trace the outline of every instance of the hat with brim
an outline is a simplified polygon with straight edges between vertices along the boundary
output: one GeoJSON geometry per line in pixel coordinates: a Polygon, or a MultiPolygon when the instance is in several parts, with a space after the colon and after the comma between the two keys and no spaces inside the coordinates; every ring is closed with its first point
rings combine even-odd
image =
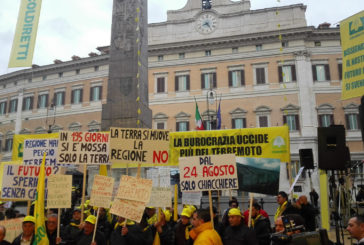
{"type": "Polygon", "coordinates": [[[36,220],[34,216],[26,216],[25,218],[24,216],[23,223],[30,222],[31,222],[35,224],[36,220]]]}
{"type": "Polygon", "coordinates": [[[238,216],[242,217],[241,212],[238,208],[231,208],[228,213],[229,218],[231,216],[238,216]]]}
{"type": "Polygon", "coordinates": [[[85,221],[86,222],[93,224],[97,223],[96,222],[96,217],[93,215],[89,215],[85,221]]]}

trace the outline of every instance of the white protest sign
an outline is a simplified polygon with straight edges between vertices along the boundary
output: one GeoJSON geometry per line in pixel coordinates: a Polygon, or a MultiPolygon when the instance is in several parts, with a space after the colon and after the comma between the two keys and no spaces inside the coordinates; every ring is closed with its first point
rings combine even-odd
{"type": "Polygon", "coordinates": [[[59,134],[58,152],[57,163],[62,164],[85,164],[90,165],[109,164],[109,132],[79,132],[61,131],[59,134]]]}
{"type": "Polygon", "coordinates": [[[110,128],[110,161],[113,163],[128,163],[161,164],[168,164],[169,154],[169,131],[165,130],[158,130],[134,128],[110,128]]]}
{"type": "Polygon", "coordinates": [[[147,179],[151,179],[153,182],[153,187],[169,187],[171,186],[170,181],[170,168],[152,168],[147,170],[147,179]]]}
{"type": "Polygon", "coordinates": [[[149,203],[146,205],[148,206],[159,207],[172,207],[172,193],[170,187],[169,188],[157,187],[153,187],[151,197],[149,203]]]}
{"type": "Polygon", "coordinates": [[[152,186],[152,180],[123,175],[120,181],[119,190],[118,188],[117,198],[122,199],[124,199],[148,203],[150,199],[152,186]]]}
{"type": "Polygon", "coordinates": [[[46,153],[46,157],[45,164],[47,166],[55,166],[57,162],[56,162],[58,146],[58,139],[26,139],[24,140],[23,153],[23,161],[25,165],[41,165],[44,153],[46,153]]]}
{"type": "Polygon", "coordinates": [[[111,201],[113,192],[114,183],[114,179],[111,177],[104,176],[100,175],[95,175],[93,184],[91,192],[90,203],[91,206],[101,207],[105,208],[109,208],[110,206],[111,201]]]}
{"type": "Polygon", "coordinates": [[[61,175],[52,175],[48,177],[48,186],[47,207],[48,209],[55,208],[71,208],[72,186],[72,175],[63,175],[59,174],[61,175]]]}
{"type": "Polygon", "coordinates": [[[179,158],[180,179],[181,192],[189,192],[204,191],[215,190],[234,189],[238,189],[238,183],[236,163],[235,155],[231,154],[227,155],[218,155],[204,156],[179,158]]]}
{"type": "MultiPolygon", "coordinates": [[[[9,199],[30,200],[34,200],[36,196],[36,192],[38,181],[38,177],[40,170],[40,166],[11,165],[4,165],[1,195],[1,199],[9,199]]],[[[45,181],[45,187],[47,188],[48,176],[59,173],[61,167],[55,166],[46,166],[45,169],[46,178],[45,181]]],[[[47,189],[46,189],[45,193],[47,194],[47,189]]]]}
{"type": "Polygon", "coordinates": [[[0,221],[0,225],[5,227],[6,229],[6,236],[4,240],[10,241],[11,242],[18,236],[23,232],[22,227],[22,223],[24,218],[16,218],[14,219],[4,220],[0,221]]]}
{"type": "Polygon", "coordinates": [[[182,204],[194,205],[198,206],[201,205],[202,192],[182,192],[182,204]]]}
{"type": "Polygon", "coordinates": [[[141,221],[144,211],[145,207],[145,203],[136,201],[127,200],[115,199],[112,204],[110,211],[110,213],[111,213],[118,216],[123,217],[126,219],[129,219],[139,223],[141,221]]]}

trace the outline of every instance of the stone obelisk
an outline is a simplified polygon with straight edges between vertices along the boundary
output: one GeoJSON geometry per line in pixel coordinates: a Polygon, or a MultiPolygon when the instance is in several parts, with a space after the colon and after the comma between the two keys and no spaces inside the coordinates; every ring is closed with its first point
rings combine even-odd
{"type": "Polygon", "coordinates": [[[151,121],[152,113],[148,106],[148,37],[147,0],[113,0],[113,7],[112,26],[110,52],[109,75],[107,94],[107,103],[102,106],[102,122],[101,129],[107,131],[111,127],[128,127],[133,128],[137,127],[146,128],[151,128],[151,121]]]}

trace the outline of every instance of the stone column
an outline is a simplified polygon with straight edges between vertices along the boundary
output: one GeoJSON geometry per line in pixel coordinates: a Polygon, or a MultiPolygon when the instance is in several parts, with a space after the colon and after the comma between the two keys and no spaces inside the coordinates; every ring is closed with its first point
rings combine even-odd
{"type": "Polygon", "coordinates": [[[16,117],[15,124],[15,128],[14,133],[18,135],[21,130],[22,126],[22,108],[23,100],[24,90],[23,88],[18,90],[18,100],[16,117]]]}

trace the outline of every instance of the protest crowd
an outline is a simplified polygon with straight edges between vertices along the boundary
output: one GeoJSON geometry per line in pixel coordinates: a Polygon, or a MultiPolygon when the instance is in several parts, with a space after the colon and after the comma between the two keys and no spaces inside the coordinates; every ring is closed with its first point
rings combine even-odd
{"type": "MultiPolygon", "coordinates": [[[[245,210],[239,209],[239,203],[235,197],[231,197],[228,208],[220,216],[213,206],[213,217],[211,221],[209,209],[198,209],[194,206],[185,204],[182,210],[175,219],[173,208],[160,209],[149,206],[145,208],[142,218],[139,223],[111,214],[108,209],[92,207],[88,199],[84,204],[84,222],[81,221],[81,206],[76,206],[72,209],[63,210],[60,222],[58,223],[57,209],[45,210],[46,220],[46,233],[50,244],[84,245],[88,244],[107,245],[131,244],[136,245],[187,245],[191,244],[202,245],[217,245],[221,244],[228,245],[242,244],[253,245],[264,245],[295,244],[286,242],[286,238],[293,234],[314,231],[318,228],[315,219],[317,212],[313,205],[308,202],[306,196],[300,196],[294,204],[290,202],[286,193],[282,191],[277,194],[278,207],[274,217],[274,225],[270,222],[268,214],[256,201],[252,201],[252,206],[245,210]],[[57,227],[60,223],[60,233],[57,237],[57,227]],[[291,225],[291,230],[287,226],[287,220],[291,225]]],[[[6,242],[6,228],[0,225],[0,244],[12,244],[16,245],[33,244],[36,220],[34,216],[26,216],[21,214],[12,208],[5,210],[2,203],[1,219],[7,219],[25,216],[22,223],[22,233],[10,243],[6,242]]],[[[364,218],[360,216],[351,218],[347,228],[352,237],[359,240],[364,237],[364,218]]]]}

